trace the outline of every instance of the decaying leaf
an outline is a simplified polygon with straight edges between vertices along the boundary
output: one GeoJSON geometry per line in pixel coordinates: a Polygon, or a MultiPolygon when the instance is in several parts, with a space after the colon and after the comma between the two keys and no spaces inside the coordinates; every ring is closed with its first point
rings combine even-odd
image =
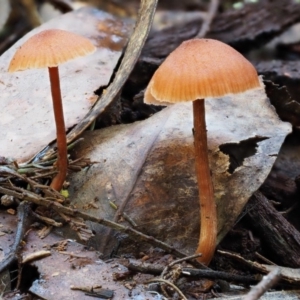
{"type": "MultiPolygon", "coordinates": [[[[87,251],[85,246],[79,244],[74,241],[69,240],[66,246],[66,251],[58,251],[51,245],[56,245],[59,238],[52,233],[43,240],[39,238],[35,231],[31,231],[28,236],[26,245],[23,250],[23,254],[27,256],[36,251],[45,247],[51,250],[51,255],[40,260],[32,262],[31,265],[36,266],[40,276],[39,280],[35,280],[30,288],[30,292],[43,299],[55,300],[58,299],[81,299],[79,300],[91,299],[91,296],[86,294],[89,289],[91,294],[98,292],[100,287],[107,292],[110,291],[114,299],[150,299],[161,299],[153,296],[146,290],[146,286],[140,284],[132,285],[132,289],[127,289],[124,285],[123,281],[115,281],[115,274],[128,272],[127,268],[117,263],[106,263],[98,257],[97,251],[87,251]]],[[[127,281],[130,282],[130,276],[127,281]]]]}
{"type": "MultiPolygon", "coordinates": [[[[85,134],[85,140],[76,151],[76,155],[89,157],[99,163],[94,165],[87,171],[76,174],[72,177],[70,195],[72,202],[80,209],[92,199],[99,199],[98,208],[90,209],[89,213],[101,217],[124,221],[124,212],[137,225],[136,229],[160,239],[189,254],[194,252],[199,234],[199,205],[194,166],[194,153],[192,129],[192,107],[189,103],[175,105],[167,108],[144,121],[126,125],[117,126],[85,134]],[[117,212],[110,206],[111,201],[118,207],[117,212]]],[[[226,97],[206,102],[206,115],[209,144],[210,160],[218,209],[218,239],[222,239],[235,221],[252,193],[258,189],[268,174],[275,160],[284,138],[291,130],[290,124],[281,121],[266,97],[263,88],[232,97],[226,97]]],[[[99,226],[92,225],[93,229],[101,234],[101,239],[96,239],[98,249],[110,251],[109,244],[113,239],[110,231],[99,226]]]]}
{"type": "Polygon", "coordinates": [[[101,87],[107,86],[124,48],[132,28],[131,22],[91,8],[85,8],[64,15],[52,20],[29,33],[0,57],[0,92],[1,96],[0,107],[0,156],[11,157],[20,162],[26,161],[56,138],[48,73],[46,69],[30,70],[11,74],[7,72],[8,65],[16,49],[30,37],[43,30],[51,28],[65,29],[89,38],[97,47],[97,51],[92,55],[74,60],[60,66],[59,68],[61,80],[62,97],[64,102],[64,111],[67,129],[74,126],[86,115],[97,99],[94,92],[101,87]]]}

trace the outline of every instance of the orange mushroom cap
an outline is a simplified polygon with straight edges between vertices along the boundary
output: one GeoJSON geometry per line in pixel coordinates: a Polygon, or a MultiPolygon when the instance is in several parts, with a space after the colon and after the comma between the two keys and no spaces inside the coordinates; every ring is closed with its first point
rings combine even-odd
{"type": "Polygon", "coordinates": [[[208,39],[193,39],[184,42],[168,56],[154,74],[148,85],[145,94],[144,102],[150,104],[163,105],[167,103],[173,103],[189,101],[211,97],[218,97],[230,94],[240,93],[250,89],[261,87],[257,73],[253,65],[238,52],[228,45],[216,40],[208,39]]]}
{"type": "Polygon", "coordinates": [[[10,63],[8,70],[10,72],[20,71],[33,68],[55,67],[62,63],[66,62],[72,59],[92,53],[96,50],[95,46],[86,38],[68,31],[57,29],[49,29],[41,32],[31,37],[17,50],[10,63]]]}

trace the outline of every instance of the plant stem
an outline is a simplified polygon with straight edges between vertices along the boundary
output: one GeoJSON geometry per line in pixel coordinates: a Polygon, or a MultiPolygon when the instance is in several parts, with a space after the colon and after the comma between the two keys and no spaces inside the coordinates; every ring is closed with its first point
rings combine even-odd
{"type": "Polygon", "coordinates": [[[48,67],[49,73],[53,103],[54,114],[56,126],[57,140],[57,144],[58,156],[57,163],[58,173],[53,179],[50,186],[57,191],[61,190],[67,174],[68,159],[67,158],[67,147],[65,127],[63,111],[62,100],[61,96],[59,76],[58,67],[48,67]]]}
{"type": "Polygon", "coordinates": [[[216,246],[217,224],[217,217],[216,206],[214,198],[213,186],[210,171],[208,156],[207,137],[205,117],[205,106],[204,99],[200,99],[193,102],[194,132],[195,161],[197,178],[199,191],[200,207],[200,235],[198,247],[195,253],[202,253],[202,256],[197,259],[201,263],[208,265],[213,257],[216,246]]]}

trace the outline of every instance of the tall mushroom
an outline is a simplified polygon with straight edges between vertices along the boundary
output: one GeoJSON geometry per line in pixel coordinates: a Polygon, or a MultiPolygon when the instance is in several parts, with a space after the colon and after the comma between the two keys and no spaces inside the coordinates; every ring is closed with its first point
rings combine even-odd
{"type": "Polygon", "coordinates": [[[219,41],[210,39],[193,39],[184,42],[170,54],[157,70],[150,81],[145,92],[144,102],[149,104],[162,105],[169,103],[173,103],[189,101],[193,101],[194,135],[195,158],[196,172],[198,184],[200,201],[200,235],[198,247],[195,253],[202,253],[202,255],[198,260],[203,263],[208,265],[212,258],[216,247],[217,225],[217,214],[212,181],[209,166],[205,117],[205,110],[204,99],[210,97],[220,97],[229,94],[241,93],[247,90],[260,87],[260,83],[255,69],[249,61],[244,58],[241,54],[229,46],[219,41]]]}
{"type": "Polygon", "coordinates": [[[57,136],[57,144],[58,156],[57,165],[58,173],[53,179],[51,183],[51,187],[56,190],[60,191],[66,177],[68,164],[67,153],[67,148],[65,126],[59,76],[58,65],[72,59],[92,53],[95,51],[95,47],[90,40],[78,35],[67,31],[56,29],[42,31],[30,38],[17,50],[10,63],[8,70],[10,72],[20,71],[35,68],[43,68],[48,67],[51,89],[57,136]]]}

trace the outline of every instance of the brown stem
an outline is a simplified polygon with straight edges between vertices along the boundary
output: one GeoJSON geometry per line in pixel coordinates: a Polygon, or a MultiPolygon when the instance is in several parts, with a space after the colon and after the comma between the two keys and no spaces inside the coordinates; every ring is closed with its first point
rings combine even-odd
{"type": "Polygon", "coordinates": [[[66,177],[67,171],[68,162],[67,155],[67,148],[65,127],[61,94],[58,67],[48,67],[51,86],[51,90],[53,102],[54,115],[55,119],[57,136],[57,140],[58,158],[57,162],[58,174],[54,177],[50,186],[57,191],[61,190],[66,177]]]}
{"type": "Polygon", "coordinates": [[[210,172],[208,156],[207,138],[205,118],[205,110],[204,99],[200,99],[193,102],[194,132],[195,160],[197,180],[198,182],[200,205],[200,218],[201,222],[199,244],[196,253],[202,253],[202,256],[197,259],[198,261],[208,265],[213,257],[216,246],[217,222],[216,205],[214,199],[213,186],[210,172]]]}

